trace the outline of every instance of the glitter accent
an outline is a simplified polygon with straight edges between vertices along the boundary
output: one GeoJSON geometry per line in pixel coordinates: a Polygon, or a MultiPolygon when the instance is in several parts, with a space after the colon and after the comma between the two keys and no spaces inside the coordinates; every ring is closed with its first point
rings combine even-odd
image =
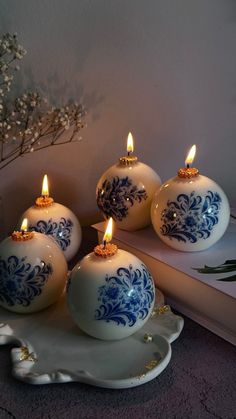
{"type": "Polygon", "coordinates": [[[20,360],[23,361],[27,361],[36,362],[37,360],[37,359],[33,353],[29,353],[29,351],[27,347],[24,346],[20,348],[21,353],[20,356],[20,360]]]}
{"type": "Polygon", "coordinates": [[[199,170],[196,168],[180,168],[178,171],[178,176],[181,178],[188,178],[186,179],[190,178],[195,177],[199,175],[199,170]]]}
{"type": "Polygon", "coordinates": [[[168,305],[163,305],[159,307],[155,306],[152,312],[151,317],[156,317],[156,316],[165,314],[165,313],[170,311],[170,306],[168,305]]]}
{"type": "Polygon", "coordinates": [[[135,377],[136,378],[140,380],[145,378],[148,372],[152,370],[159,365],[162,359],[161,357],[158,359],[151,360],[144,366],[144,370],[145,368],[146,372],[140,374],[135,377]]]}
{"type": "Polygon", "coordinates": [[[127,166],[135,164],[138,162],[138,158],[135,156],[124,156],[119,159],[119,163],[122,165],[127,166]]]}
{"type": "Polygon", "coordinates": [[[155,360],[151,360],[148,364],[145,365],[145,369],[149,370],[149,371],[153,369],[160,363],[161,359],[157,360],[156,358],[155,360]]]}
{"type": "Polygon", "coordinates": [[[11,235],[12,240],[22,242],[22,241],[26,241],[32,239],[34,235],[34,233],[32,232],[24,231],[20,232],[22,231],[14,231],[11,235]]]}
{"type": "Polygon", "coordinates": [[[53,198],[45,196],[40,196],[42,197],[38,197],[35,202],[36,204],[36,206],[41,207],[46,207],[51,206],[54,202],[53,198]]]}
{"type": "Polygon", "coordinates": [[[149,343],[153,341],[153,336],[150,334],[146,333],[144,336],[144,341],[145,343],[149,343]]]}
{"type": "MultiPolygon", "coordinates": [[[[137,376],[135,377],[140,380],[146,377],[146,373],[142,373],[144,374],[141,374],[137,376]]],[[[132,376],[131,375],[131,377],[132,377],[132,376]]]]}
{"type": "Polygon", "coordinates": [[[115,244],[109,243],[107,243],[104,247],[104,244],[97,245],[94,249],[94,251],[95,255],[101,257],[106,258],[115,255],[115,252],[116,254],[118,248],[115,244]]]}

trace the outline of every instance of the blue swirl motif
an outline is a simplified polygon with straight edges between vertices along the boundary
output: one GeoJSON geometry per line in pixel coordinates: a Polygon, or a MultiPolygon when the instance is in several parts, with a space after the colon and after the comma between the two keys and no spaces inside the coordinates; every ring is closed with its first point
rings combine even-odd
{"type": "Polygon", "coordinates": [[[219,220],[219,212],[222,200],[220,196],[217,192],[207,191],[206,197],[196,195],[194,190],[190,195],[184,194],[178,195],[177,202],[173,201],[167,201],[167,208],[163,209],[161,220],[163,223],[160,229],[162,235],[167,236],[171,239],[173,238],[183,242],[196,243],[198,239],[206,239],[210,236],[213,229],[219,220]]]}
{"type": "Polygon", "coordinates": [[[41,261],[41,265],[32,266],[31,264],[26,262],[26,257],[20,258],[16,256],[11,256],[6,260],[0,258],[0,301],[7,304],[8,306],[12,306],[18,304],[25,307],[30,305],[33,300],[42,293],[42,289],[53,271],[51,264],[47,264],[43,261],[41,261]]]}
{"type": "Polygon", "coordinates": [[[128,326],[133,326],[139,319],[144,320],[148,314],[154,299],[154,287],[151,275],[144,264],[142,264],[140,269],[133,269],[132,265],[127,268],[122,267],[118,269],[116,276],[108,277],[108,274],[105,279],[106,284],[98,288],[98,300],[100,304],[99,308],[95,311],[95,320],[104,320],[107,322],[114,321],[117,325],[128,326]]]}
{"type": "Polygon", "coordinates": [[[29,229],[30,231],[34,231],[48,235],[49,235],[53,236],[56,241],[64,252],[70,244],[71,242],[71,235],[73,226],[73,222],[69,219],[66,219],[62,216],[60,220],[57,224],[57,222],[52,220],[53,219],[49,219],[49,221],[39,220],[35,226],[30,226],[29,229]]]}
{"type": "Polygon", "coordinates": [[[135,185],[133,185],[132,181],[129,177],[120,178],[116,176],[109,179],[103,180],[102,187],[98,189],[97,194],[97,204],[100,210],[104,213],[107,218],[111,217],[115,220],[120,221],[128,215],[128,211],[130,207],[134,205],[135,201],[139,203],[144,200],[146,200],[148,196],[146,191],[144,188],[140,189],[135,185]]]}

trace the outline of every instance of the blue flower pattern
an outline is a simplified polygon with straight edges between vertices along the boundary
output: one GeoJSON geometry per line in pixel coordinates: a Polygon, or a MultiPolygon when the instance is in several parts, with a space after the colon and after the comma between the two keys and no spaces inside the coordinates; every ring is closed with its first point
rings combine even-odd
{"type": "Polygon", "coordinates": [[[27,257],[19,258],[16,256],[11,256],[6,260],[0,258],[0,301],[10,306],[16,305],[29,306],[34,299],[42,293],[42,289],[49,277],[53,272],[51,264],[47,264],[43,261],[38,265],[33,266],[26,261],[27,257]]]}
{"type": "Polygon", "coordinates": [[[71,236],[73,225],[73,223],[70,219],[66,219],[62,216],[59,222],[54,221],[51,219],[47,220],[49,221],[39,220],[35,226],[31,225],[29,228],[30,231],[34,231],[48,235],[49,235],[53,236],[56,241],[64,252],[70,244],[71,242],[71,236]]]}
{"type": "Polygon", "coordinates": [[[107,275],[105,280],[106,284],[100,287],[98,291],[98,300],[101,304],[95,313],[95,319],[99,320],[103,320],[107,322],[114,322],[118,325],[132,327],[139,319],[144,320],[147,316],[154,300],[154,287],[151,275],[144,264],[142,264],[140,269],[133,269],[132,264],[128,268],[120,267],[117,271],[116,275],[110,277],[107,275]]]}
{"type": "Polygon", "coordinates": [[[195,191],[191,191],[190,195],[184,194],[178,195],[176,201],[167,201],[167,208],[163,209],[161,220],[163,223],[160,229],[162,235],[167,236],[171,239],[177,239],[178,241],[196,243],[198,239],[206,239],[210,236],[213,229],[219,220],[219,213],[222,200],[220,196],[217,192],[208,191],[205,197],[195,194],[195,191]]]}
{"type": "Polygon", "coordinates": [[[100,210],[105,214],[106,218],[112,217],[115,221],[120,221],[128,215],[129,208],[134,205],[135,201],[139,203],[147,199],[148,196],[146,190],[143,188],[139,189],[136,185],[133,185],[132,180],[127,176],[123,178],[118,178],[120,177],[116,176],[109,179],[105,179],[103,183],[102,182],[102,187],[98,189],[97,194],[97,204],[100,210]]]}

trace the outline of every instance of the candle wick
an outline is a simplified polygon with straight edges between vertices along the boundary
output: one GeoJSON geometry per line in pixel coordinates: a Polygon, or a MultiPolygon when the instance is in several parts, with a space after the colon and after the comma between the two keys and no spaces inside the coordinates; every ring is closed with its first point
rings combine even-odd
{"type": "Polygon", "coordinates": [[[107,248],[106,247],[107,241],[105,239],[103,242],[103,249],[107,248]]]}
{"type": "Polygon", "coordinates": [[[128,158],[130,155],[130,151],[127,152],[128,158]]]}
{"type": "Polygon", "coordinates": [[[186,166],[188,170],[190,167],[190,165],[188,164],[186,166]]]}

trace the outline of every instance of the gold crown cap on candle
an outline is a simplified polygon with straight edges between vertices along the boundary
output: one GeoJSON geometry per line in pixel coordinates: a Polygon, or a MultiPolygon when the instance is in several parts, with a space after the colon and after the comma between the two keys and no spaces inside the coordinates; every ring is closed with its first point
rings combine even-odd
{"type": "Polygon", "coordinates": [[[107,245],[102,244],[98,245],[94,248],[94,252],[96,256],[102,257],[105,258],[115,255],[116,251],[117,253],[118,248],[115,244],[109,243],[105,244],[107,245]]]}
{"type": "Polygon", "coordinates": [[[127,151],[128,155],[120,158],[119,161],[120,164],[126,166],[132,165],[137,163],[138,159],[136,156],[129,155],[131,154],[129,153],[133,153],[134,149],[133,142],[133,137],[131,133],[132,132],[129,132],[127,140],[127,151]]]}
{"type": "Polygon", "coordinates": [[[127,166],[135,164],[138,162],[138,158],[135,156],[124,156],[119,158],[119,163],[122,165],[127,166]]]}
{"type": "Polygon", "coordinates": [[[46,207],[52,205],[54,201],[49,195],[48,179],[46,174],[45,173],[43,180],[41,197],[38,197],[35,202],[36,204],[36,206],[42,207],[46,207]]]}
{"type": "Polygon", "coordinates": [[[193,145],[190,150],[185,161],[186,168],[180,168],[178,171],[178,176],[181,178],[187,178],[187,179],[195,177],[199,175],[199,170],[196,168],[189,167],[189,166],[193,161],[195,156],[196,150],[196,145],[193,145]]]}
{"type": "Polygon", "coordinates": [[[29,240],[33,238],[34,234],[35,233],[27,231],[28,225],[28,221],[26,217],[25,219],[23,219],[21,226],[21,231],[14,231],[11,236],[12,238],[12,240],[20,242],[29,240]]]}
{"type": "Polygon", "coordinates": [[[96,256],[102,257],[105,258],[115,255],[116,251],[117,253],[118,247],[114,244],[110,243],[110,242],[112,238],[112,218],[110,218],[104,235],[103,240],[103,244],[98,245],[94,248],[94,252],[96,256]]]}

